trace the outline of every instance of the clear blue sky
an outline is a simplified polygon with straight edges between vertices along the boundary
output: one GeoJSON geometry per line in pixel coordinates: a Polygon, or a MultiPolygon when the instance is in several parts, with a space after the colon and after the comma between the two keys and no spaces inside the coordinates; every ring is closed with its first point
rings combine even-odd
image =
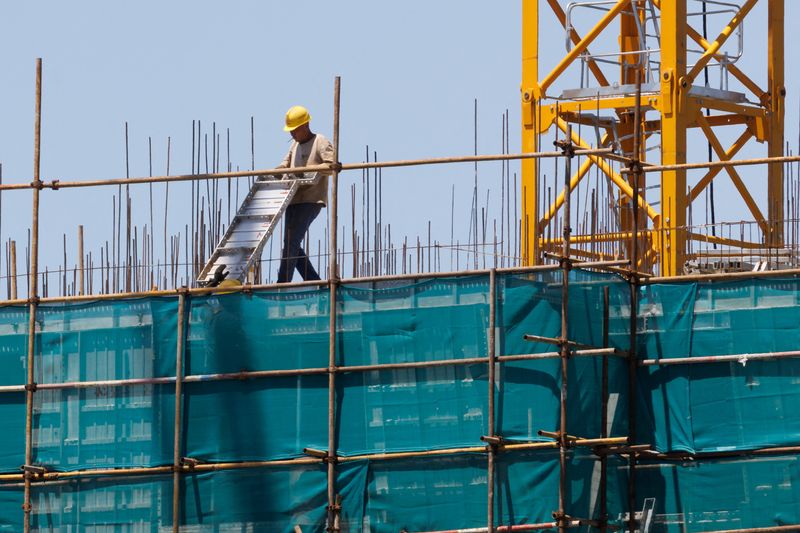
{"type": "MultiPolygon", "coordinates": [[[[331,134],[333,76],[342,76],[341,161],[362,161],[367,143],[382,160],[471,153],[473,149],[473,98],[479,99],[479,153],[500,152],[501,113],[511,111],[511,151],[519,148],[520,2],[463,1],[347,2],[100,2],[49,2],[4,5],[0,42],[4,88],[0,106],[0,154],[4,182],[30,182],[32,165],[34,61],[37,56],[44,60],[44,92],[42,170],[44,179],[82,179],[125,176],[124,123],[129,121],[132,176],[148,174],[147,137],[154,139],[154,173],[163,174],[167,135],[172,137],[172,173],[190,171],[191,121],[200,118],[208,135],[213,121],[224,140],[226,128],[231,130],[231,158],[234,164],[249,167],[249,121],[255,119],[256,167],[271,167],[282,158],[290,143],[281,128],[285,109],[299,102],[311,108],[315,130],[331,134]]],[[[394,235],[426,235],[428,219],[433,221],[435,239],[450,242],[450,188],[456,183],[456,239],[466,240],[473,172],[471,165],[384,171],[384,222],[392,222],[394,235]]],[[[46,191],[43,196],[44,262],[54,266],[61,261],[61,234],[66,231],[72,264],[76,225],[85,224],[87,245],[111,239],[111,189],[100,191],[46,191]]],[[[24,241],[30,218],[30,193],[3,193],[1,238],[24,241]]],[[[796,34],[787,32],[787,141],[797,150],[799,58],[796,34]]],[[[743,66],[765,69],[763,42],[766,2],[761,2],[747,30],[748,50],[743,66]]],[[[482,203],[490,186],[492,202],[499,197],[499,164],[480,166],[482,203]]],[[[188,223],[186,194],[174,187],[170,192],[170,218],[188,223]]],[[[134,194],[135,222],[143,225],[149,217],[147,186],[139,186],[134,194]]],[[[543,39],[561,54],[564,40],[554,21],[543,25],[543,39]]],[[[162,207],[156,207],[156,250],[162,249],[162,207]]],[[[342,195],[349,196],[350,183],[361,183],[361,173],[343,176],[342,195]]],[[[798,2],[787,2],[787,20],[799,19],[798,2]]],[[[721,218],[749,218],[732,206],[721,218]]],[[[157,205],[163,204],[163,184],[153,187],[157,205]]],[[[315,239],[325,230],[318,222],[315,239]]]]}

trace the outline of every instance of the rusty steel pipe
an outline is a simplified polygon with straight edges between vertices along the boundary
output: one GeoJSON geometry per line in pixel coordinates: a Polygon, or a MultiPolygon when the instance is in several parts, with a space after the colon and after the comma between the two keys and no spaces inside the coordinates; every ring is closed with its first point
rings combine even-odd
{"type": "Polygon", "coordinates": [[[559,415],[559,433],[558,437],[559,461],[558,511],[555,516],[559,533],[564,533],[568,527],[568,523],[566,519],[567,459],[567,437],[568,433],[567,418],[568,383],[568,367],[571,345],[578,345],[569,341],[569,278],[572,262],[566,259],[570,257],[571,217],[571,186],[573,149],[572,138],[572,126],[568,125],[562,147],[566,156],[564,160],[564,189],[562,257],[560,264],[562,271],[561,306],[561,336],[559,340],[561,385],[560,390],[559,415]]]}
{"type": "MultiPolygon", "coordinates": [[[[664,165],[651,165],[643,166],[640,171],[644,173],[680,170],[723,168],[738,166],[747,166],[767,164],[774,164],[800,162],[800,156],[782,156],[778,157],[757,158],[721,161],[664,165]]],[[[632,173],[631,169],[622,169],[621,173],[632,173]]]]}
{"type": "MultiPolygon", "coordinates": [[[[488,436],[495,437],[495,392],[496,370],[496,341],[495,337],[496,321],[496,295],[497,291],[496,270],[491,268],[489,275],[489,315],[488,340],[488,384],[487,400],[488,418],[488,436]]],[[[494,492],[495,478],[495,448],[490,445],[487,449],[487,529],[488,533],[494,533],[494,504],[495,496],[494,492]]]]}
{"type": "MultiPolygon", "coordinates": [[[[334,170],[331,179],[330,246],[331,251],[329,259],[329,351],[328,374],[328,429],[327,494],[328,505],[326,531],[334,533],[339,530],[338,521],[338,511],[336,501],[336,434],[335,383],[337,361],[336,356],[337,298],[339,277],[337,260],[338,256],[338,180],[339,170],[334,170]]],[[[339,161],[340,92],[341,84],[340,76],[336,76],[334,86],[333,156],[337,166],[339,161]]]]}
{"type": "MultiPolygon", "coordinates": [[[[111,301],[125,299],[166,296],[176,296],[183,291],[190,295],[203,295],[221,293],[252,292],[273,289],[286,289],[310,287],[323,287],[330,283],[326,280],[284,283],[258,284],[247,284],[231,287],[203,287],[148,291],[125,292],[119,293],[76,296],[45,297],[38,299],[38,303],[46,304],[97,301],[111,301]]],[[[489,273],[489,269],[478,269],[446,272],[406,274],[357,278],[349,278],[340,280],[341,285],[355,285],[362,283],[385,281],[384,282],[436,279],[452,277],[485,275],[489,273]]],[[[521,274],[539,272],[551,272],[559,269],[559,265],[538,265],[527,267],[512,267],[496,269],[496,273],[509,274],[521,274]]],[[[592,269],[606,269],[610,271],[617,265],[630,263],[626,260],[613,260],[615,261],[577,262],[573,264],[573,268],[592,269]]],[[[32,299],[22,299],[0,300],[0,307],[19,305],[28,305],[32,299]]]]}
{"type": "MultiPolygon", "coordinates": [[[[25,465],[32,465],[33,453],[33,409],[35,385],[35,375],[34,370],[35,352],[36,320],[38,293],[37,280],[38,276],[39,228],[39,214],[41,134],[42,59],[42,58],[36,58],[35,116],[34,139],[34,173],[31,236],[30,293],[28,331],[27,365],[26,406],[25,439],[25,465]]],[[[31,482],[30,475],[25,475],[23,512],[24,516],[24,532],[29,533],[32,507],[31,500],[31,482]]]]}
{"type": "Polygon", "coordinates": [[[181,513],[180,494],[181,452],[182,403],[182,382],[184,355],[185,321],[185,307],[186,293],[180,293],[178,303],[176,355],[175,361],[176,365],[175,392],[175,410],[173,456],[173,533],[180,533],[180,517],[181,513]]]}
{"type": "Polygon", "coordinates": [[[638,366],[665,366],[674,365],[697,364],[732,362],[744,364],[751,361],[772,360],[792,358],[800,357],[800,351],[784,351],[780,352],[768,352],[749,354],[732,354],[708,356],[669,358],[651,359],[642,360],[638,362],[638,366]]]}
{"type": "MultiPolygon", "coordinates": [[[[279,176],[287,173],[287,169],[270,168],[266,169],[211,173],[102,179],[95,180],[73,181],[53,180],[49,182],[40,182],[38,186],[31,183],[0,184],[0,191],[24,190],[36,188],[57,190],[62,189],[122,185],[145,184],[169,182],[212,180],[256,176],[279,176]]],[[[402,167],[456,163],[485,162],[550,158],[562,157],[562,152],[536,152],[538,153],[497,154],[431,158],[364,163],[351,163],[339,165],[334,164],[310,165],[292,168],[292,173],[327,172],[380,168],[402,167]]],[[[613,148],[577,150],[576,155],[613,155],[613,148]]]]}

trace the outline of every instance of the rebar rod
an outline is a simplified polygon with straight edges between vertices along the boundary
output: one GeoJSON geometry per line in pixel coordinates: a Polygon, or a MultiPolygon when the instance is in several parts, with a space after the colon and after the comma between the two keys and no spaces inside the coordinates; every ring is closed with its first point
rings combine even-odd
{"type": "Polygon", "coordinates": [[[10,295],[12,301],[17,299],[18,284],[17,271],[16,241],[12,240],[10,242],[10,266],[11,286],[11,290],[10,295]]]}
{"type": "MultiPolygon", "coordinates": [[[[41,125],[42,58],[36,58],[36,79],[34,145],[33,194],[31,236],[30,288],[29,293],[30,297],[29,308],[27,361],[25,444],[25,465],[31,465],[33,461],[33,416],[35,381],[34,367],[36,339],[36,324],[38,285],[39,220],[40,167],[41,125]]],[[[24,519],[24,532],[29,533],[31,526],[31,481],[30,474],[26,471],[24,487],[24,501],[23,505],[24,519]]]]}
{"type": "Polygon", "coordinates": [[[84,259],[84,248],[83,229],[83,225],[78,225],[78,264],[79,278],[78,295],[85,295],[85,286],[84,282],[85,278],[84,259]]]}

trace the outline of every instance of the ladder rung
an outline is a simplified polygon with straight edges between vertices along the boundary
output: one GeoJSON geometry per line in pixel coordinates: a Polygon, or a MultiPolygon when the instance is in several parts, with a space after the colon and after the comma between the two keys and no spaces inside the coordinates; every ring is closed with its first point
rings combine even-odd
{"type": "Polygon", "coordinates": [[[201,284],[215,282],[214,276],[219,267],[224,267],[228,274],[228,279],[236,279],[243,280],[249,265],[256,259],[256,252],[262,249],[266,240],[270,237],[276,228],[279,216],[291,201],[299,184],[295,181],[284,181],[269,180],[256,182],[234,216],[226,233],[218,244],[198,279],[201,284]]]}
{"type": "Polygon", "coordinates": [[[273,214],[238,214],[233,218],[236,220],[269,220],[275,217],[273,214]]]}
{"type": "Polygon", "coordinates": [[[253,251],[256,247],[246,246],[233,246],[229,247],[227,246],[223,246],[216,249],[220,254],[224,254],[226,255],[238,252],[249,252],[253,251]]]}

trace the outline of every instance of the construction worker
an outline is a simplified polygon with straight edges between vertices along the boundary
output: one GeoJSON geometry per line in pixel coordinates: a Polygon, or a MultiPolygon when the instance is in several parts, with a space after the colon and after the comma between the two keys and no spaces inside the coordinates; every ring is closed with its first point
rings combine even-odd
{"type": "MultiPolygon", "coordinates": [[[[303,248],[302,243],[310,225],[327,203],[328,193],[328,173],[322,173],[316,184],[301,187],[286,210],[283,247],[277,282],[282,283],[291,282],[295,267],[305,280],[319,280],[320,276],[314,268],[303,248]]],[[[284,131],[288,131],[294,140],[285,158],[277,168],[289,168],[334,163],[334,154],[332,145],[329,140],[322,135],[313,133],[310,128],[311,115],[304,106],[293,106],[286,113],[284,131]]],[[[285,175],[284,178],[303,177],[300,175],[285,175]]]]}

